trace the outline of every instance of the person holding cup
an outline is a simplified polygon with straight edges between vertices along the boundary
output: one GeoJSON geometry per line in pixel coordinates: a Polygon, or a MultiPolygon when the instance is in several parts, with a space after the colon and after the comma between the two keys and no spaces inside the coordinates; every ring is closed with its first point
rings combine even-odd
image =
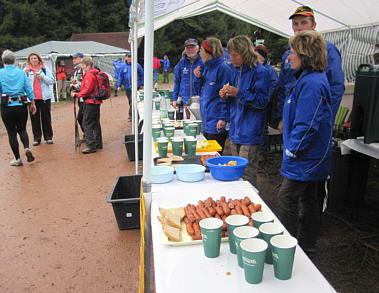
{"type": "Polygon", "coordinates": [[[278,195],[279,201],[279,218],[292,236],[297,237],[299,244],[309,256],[313,254],[319,234],[321,218],[321,203],[319,198],[321,182],[325,181],[329,173],[332,143],[333,117],[330,86],[325,71],[327,64],[327,50],[326,43],[321,34],[315,31],[302,31],[290,38],[289,43],[291,50],[289,58],[292,69],[297,71],[295,85],[285,100],[283,112],[283,157],[281,169],[281,173],[284,178],[278,195]]]}
{"type": "Polygon", "coordinates": [[[193,72],[197,79],[201,80],[200,103],[200,112],[202,121],[203,133],[206,138],[210,140],[216,140],[223,149],[224,147],[227,136],[227,132],[225,129],[227,120],[229,120],[229,113],[227,105],[221,98],[220,100],[219,92],[223,87],[225,85],[231,83],[231,68],[223,61],[223,48],[220,40],[213,37],[208,37],[201,43],[200,55],[204,64],[204,72],[202,73],[199,65],[193,72]]]}

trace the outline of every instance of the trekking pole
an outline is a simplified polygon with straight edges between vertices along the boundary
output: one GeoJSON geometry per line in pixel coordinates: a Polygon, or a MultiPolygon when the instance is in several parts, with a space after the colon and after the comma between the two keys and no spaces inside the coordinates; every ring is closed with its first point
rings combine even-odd
{"type": "Polygon", "coordinates": [[[78,151],[79,147],[80,149],[79,138],[79,134],[78,125],[76,109],[76,97],[73,97],[73,108],[74,112],[75,130],[75,151],[78,151]]]}

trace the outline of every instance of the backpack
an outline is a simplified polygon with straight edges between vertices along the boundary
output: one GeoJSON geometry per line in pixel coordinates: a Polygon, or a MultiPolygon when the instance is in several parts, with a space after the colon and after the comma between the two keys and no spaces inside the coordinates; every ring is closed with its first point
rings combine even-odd
{"type": "Polygon", "coordinates": [[[97,83],[96,82],[97,85],[95,89],[94,88],[94,93],[93,98],[97,99],[98,100],[104,100],[108,99],[111,95],[111,90],[110,86],[109,79],[108,75],[104,72],[103,71],[99,71],[97,74],[90,72],[95,75],[97,83]]]}

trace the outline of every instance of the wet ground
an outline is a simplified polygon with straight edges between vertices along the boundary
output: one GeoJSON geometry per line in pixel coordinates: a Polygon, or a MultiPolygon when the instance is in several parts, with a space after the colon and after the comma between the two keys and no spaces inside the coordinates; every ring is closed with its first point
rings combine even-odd
{"type": "MultiPolygon", "coordinates": [[[[128,160],[125,147],[122,143],[124,135],[131,133],[131,125],[127,118],[127,104],[125,95],[121,95],[105,102],[101,107],[101,120],[103,132],[104,149],[92,154],[84,155],[74,150],[73,104],[69,102],[53,105],[52,111],[54,134],[54,145],[42,144],[31,149],[37,160],[29,165],[22,156],[25,165],[21,167],[9,167],[12,156],[3,124],[0,125],[0,237],[0,292],[137,292],[138,285],[139,245],[140,230],[119,230],[110,204],[106,202],[117,177],[122,175],[135,174],[134,163],[128,160]]],[[[364,203],[359,207],[346,206],[326,213],[323,218],[322,234],[313,261],[338,292],[377,292],[379,264],[378,246],[379,234],[379,175],[377,162],[372,161],[368,189],[364,203]]],[[[275,153],[267,156],[264,173],[259,178],[258,184],[262,196],[272,209],[277,210],[276,197],[282,179],[279,173],[281,154],[275,153]]],[[[29,123],[29,134],[32,141],[29,123]]]]}

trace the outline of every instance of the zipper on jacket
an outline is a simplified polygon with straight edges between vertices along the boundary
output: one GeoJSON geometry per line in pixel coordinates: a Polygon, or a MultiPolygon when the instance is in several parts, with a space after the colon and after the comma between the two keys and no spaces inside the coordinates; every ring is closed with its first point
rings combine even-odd
{"type": "MultiPolygon", "coordinates": [[[[237,96],[236,98],[237,110],[235,121],[235,137],[237,137],[237,120],[239,112],[239,101],[238,103],[239,98],[237,96]]],[[[242,72],[242,68],[241,66],[240,71],[239,78],[237,83],[237,87],[239,90],[241,80],[242,72]]]]}
{"type": "Polygon", "coordinates": [[[189,71],[190,75],[190,94],[189,98],[193,97],[192,96],[192,68],[193,64],[194,63],[190,62],[190,73],[189,71]]]}

